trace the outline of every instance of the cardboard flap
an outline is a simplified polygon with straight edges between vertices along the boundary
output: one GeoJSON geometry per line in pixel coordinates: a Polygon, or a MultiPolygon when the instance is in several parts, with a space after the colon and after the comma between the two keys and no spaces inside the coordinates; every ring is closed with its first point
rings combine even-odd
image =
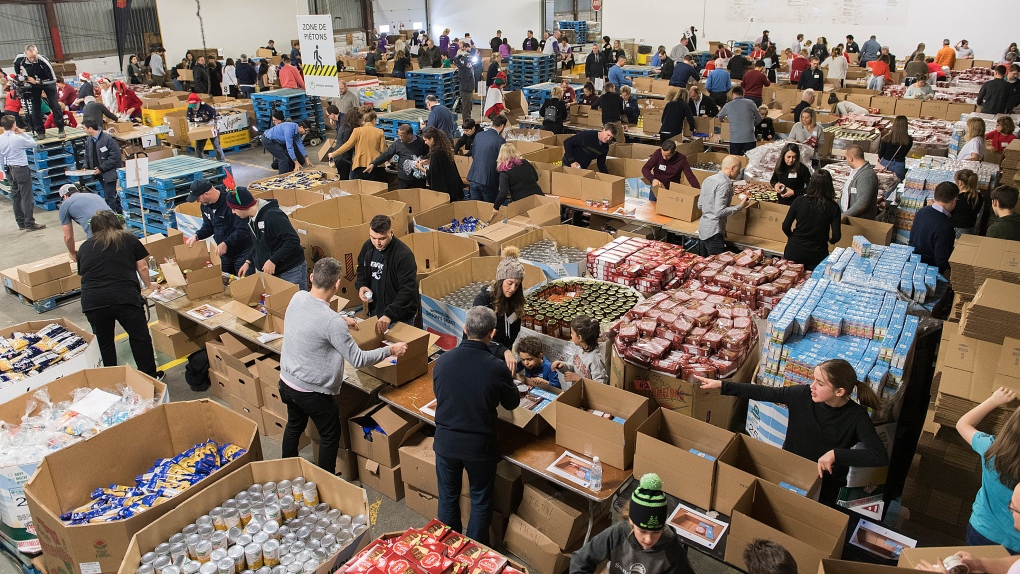
{"type": "Polygon", "coordinates": [[[183,272],[177,263],[165,263],[159,266],[169,287],[182,287],[186,286],[187,282],[183,272]]]}
{"type": "Polygon", "coordinates": [[[205,268],[207,262],[218,263],[218,258],[213,261],[213,254],[209,250],[206,241],[195,242],[192,246],[182,245],[178,245],[174,246],[175,261],[185,271],[205,268]]]}
{"type": "Polygon", "coordinates": [[[370,459],[365,459],[365,463],[364,468],[367,472],[378,477],[381,465],[377,462],[370,459]]]}
{"type": "Polygon", "coordinates": [[[254,308],[248,306],[236,301],[229,301],[221,306],[224,311],[233,315],[239,319],[247,323],[255,323],[265,318],[267,316],[254,308]]]}
{"type": "Polygon", "coordinates": [[[384,406],[372,414],[371,417],[374,421],[383,431],[388,436],[393,436],[397,433],[404,427],[408,425],[408,422],[389,406],[384,406]]]}

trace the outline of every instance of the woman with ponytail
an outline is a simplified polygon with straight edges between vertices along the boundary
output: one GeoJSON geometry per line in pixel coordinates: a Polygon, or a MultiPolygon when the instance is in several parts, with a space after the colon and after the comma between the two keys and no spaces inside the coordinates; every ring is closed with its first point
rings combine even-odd
{"type": "Polygon", "coordinates": [[[512,351],[515,342],[520,332],[525,302],[523,282],[526,273],[520,259],[520,250],[514,246],[506,246],[502,252],[502,259],[497,268],[495,281],[490,284],[483,286],[473,302],[473,306],[484,306],[493,310],[497,317],[495,332],[489,349],[498,357],[503,357],[512,373],[516,372],[516,359],[512,351]]]}
{"type": "Polygon", "coordinates": [[[979,218],[983,210],[983,199],[978,188],[978,175],[970,169],[961,169],[955,173],[954,179],[960,191],[957,201],[950,218],[950,222],[955,229],[956,239],[965,234],[976,234],[979,226],[979,218]]]}
{"type": "Polygon", "coordinates": [[[820,502],[834,506],[841,487],[845,486],[850,466],[865,467],[880,467],[888,464],[888,454],[872,423],[867,409],[878,409],[881,403],[871,387],[859,381],[853,367],[844,359],[832,359],[819,364],[814,370],[813,384],[776,387],[716,380],[698,377],[702,389],[721,389],[722,394],[787,405],[789,409],[788,432],[782,449],[817,462],[819,476],[823,478],[820,502]],[[864,449],[853,449],[859,443],[863,443],[864,449]],[[856,391],[856,403],[850,396],[856,391]]]}
{"type": "Polygon", "coordinates": [[[601,334],[601,325],[597,320],[586,315],[579,315],[570,322],[571,340],[582,352],[574,354],[572,365],[559,360],[552,364],[553,369],[563,372],[563,390],[567,390],[574,383],[582,379],[588,379],[605,384],[609,383],[609,376],[606,366],[603,353],[599,350],[598,341],[601,334]]]}

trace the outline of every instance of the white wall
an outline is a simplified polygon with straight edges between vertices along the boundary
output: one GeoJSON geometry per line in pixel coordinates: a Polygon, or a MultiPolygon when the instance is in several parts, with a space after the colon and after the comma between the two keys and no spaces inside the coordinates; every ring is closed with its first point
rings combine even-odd
{"type": "Polygon", "coordinates": [[[374,12],[373,16],[376,27],[383,25],[390,26],[390,35],[399,33],[401,22],[406,30],[412,29],[412,22],[420,22],[424,25],[426,18],[425,2],[421,0],[374,0],[372,3],[374,12]]]}
{"type": "MultiPolygon", "coordinates": [[[[430,28],[430,37],[437,39],[445,28],[451,28],[451,37],[461,37],[466,32],[471,34],[477,47],[487,47],[490,39],[494,36],[497,29],[501,30],[512,46],[520,49],[528,29],[535,31],[535,36],[541,38],[541,2],[537,0],[505,0],[501,2],[452,0],[429,0],[430,28]]],[[[652,2],[659,2],[662,0],[648,0],[652,2]]]]}
{"type": "MultiPolygon", "coordinates": [[[[943,38],[950,38],[954,44],[961,39],[967,38],[978,59],[999,60],[1010,42],[1020,41],[1020,34],[1003,20],[992,27],[994,17],[1011,13],[1016,7],[1015,0],[974,0],[967,2],[956,0],[891,0],[888,4],[906,3],[906,20],[895,25],[862,24],[853,25],[825,23],[800,24],[769,21],[767,13],[756,14],[755,22],[727,22],[726,11],[732,0],[604,0],[603,17],[603,33],[613,37],[636,38],[638,42],[654,46],[665,45],[668,50],[679,41],[681,32],[692,25],[698,28],[699,47],[708,44],[702,40],[755,40],[765,28],[770,30],[770,37],[781,48],[788,48],[800,32],[813,41],[825,35],[831,47],[845,40],[846,34],[853,34],[860,45],[873,34],[900,59],[910,54],[919,42],[926,42],[926,53],[932,55],[941,47],[943,38]]],[[[867,14],[869,1],[861,0],[817,0],[822,2],[845,3],[851,14],[867,14]]],[[[502,12],[514,11],[507,4],[517,4],[512,0],[500,7],[502,12]]]]}
{"type": "MultiPolygon", "coordinates": [[[[202,19],[207,47],[223,49],[223,57],[237,58],[242,53],[253,56],[257,48],[264,46],[269,39],[273,39],[279,53],[290,53],[290,40],[298,38],[296,15],[308,15],[308,0],[247,0],[240,2],[225,0],[213,0],[202,3],[202,19]]],[[[202,47],[202,36],[194,0],[156,0],[163,44],[167,51],[168,65],[176,65],[184,56],[187,50],[202,47]]]]}

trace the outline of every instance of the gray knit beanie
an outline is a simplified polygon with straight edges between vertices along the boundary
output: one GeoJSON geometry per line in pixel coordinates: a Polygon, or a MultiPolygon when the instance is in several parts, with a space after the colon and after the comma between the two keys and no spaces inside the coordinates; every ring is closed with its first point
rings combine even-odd
{"type": "Polygon", "coordinates": [[[497,267],[496,280],[514,279],[523,281],[525,274],[523,266],[519,259],[520,251],[517,247],[512,246],[508,246],[503,249],[502,256],[504,257],[497,267]]]}

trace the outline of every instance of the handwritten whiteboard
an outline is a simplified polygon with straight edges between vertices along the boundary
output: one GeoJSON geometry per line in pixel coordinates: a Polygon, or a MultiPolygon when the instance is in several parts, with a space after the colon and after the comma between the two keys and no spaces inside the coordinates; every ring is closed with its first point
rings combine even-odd
{"type": "Polygon", "coordinates": [[[801,24],[878,25],[906,25],[908,13],[908,0],[830,0],[823,2],[811,0],[723,0],[726,7],[726,22],[751,22],[752,18],[757,22],[801,24]]]}

